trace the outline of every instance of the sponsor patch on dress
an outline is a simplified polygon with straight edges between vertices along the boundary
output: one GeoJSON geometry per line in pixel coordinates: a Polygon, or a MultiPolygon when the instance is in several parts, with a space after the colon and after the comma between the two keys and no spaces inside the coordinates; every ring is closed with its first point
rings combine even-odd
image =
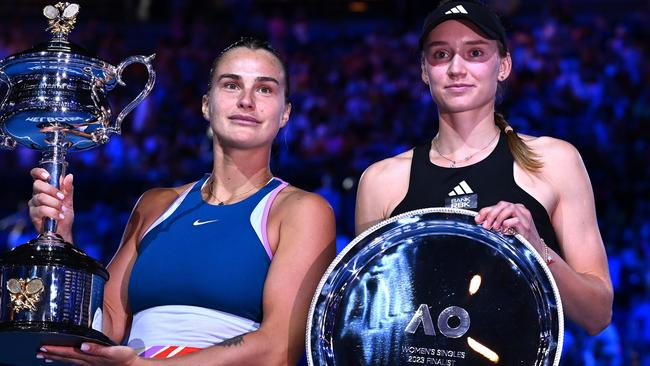
{"type": "Polygon", "coordinates": [[[477,202],[478,195],[474,193],[472,194],[468,194],[451,197],[447,197],[445,200],[445,207],[464,209],[474,209],[478,207],[477,202]]]}

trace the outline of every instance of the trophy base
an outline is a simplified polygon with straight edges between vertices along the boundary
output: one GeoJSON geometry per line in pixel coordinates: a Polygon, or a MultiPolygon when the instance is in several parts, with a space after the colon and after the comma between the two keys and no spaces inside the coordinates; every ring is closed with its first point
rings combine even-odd
{"type": "MultiPolygon", "coordinates": [[[[110,339],[100,332],[93,329],[70,325],[60,324],[54,324],[39,322],[31,322],[33,323],[13,324],[0,324],[0,364],[26,366],[39,365],[43,365],[44,361],[35,357],[42,345],[49,345],[79,347],[82,343],[87,342],[98,343],[104,345],[116,345],[110,339]]],[[[47,365],[63,365],[63,364],[55,362],[47,365]]]]}

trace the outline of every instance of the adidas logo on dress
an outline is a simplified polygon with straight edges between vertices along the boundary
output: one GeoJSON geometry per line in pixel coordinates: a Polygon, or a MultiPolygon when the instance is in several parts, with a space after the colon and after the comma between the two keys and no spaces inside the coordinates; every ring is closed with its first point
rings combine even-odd
{"type": "Polygon", "coordinates": [[[458,195],[470,194],[474,193],[473,191],[466,182],[466,181],[463,180],[456,186],[454,188],[448,195],[451,197],[458,195]]]}
{"type": "Polygon", "coordinates": [[[470,187],[464,179],[459,184],[455,186],[453,190],[449,192],[448,197],[445,201],[445,206],[453,208],[466,209],[477,208],[478,200],[478,196],[470,187]]]}
{"type": "Polygon", "coordinates": [[[448,14],[456,13],[455,14],[461,13],[464,14],[468,14],[468,13],[465,8],[461,5],[458,5],[445,12],[446,16],[448,14]]]}

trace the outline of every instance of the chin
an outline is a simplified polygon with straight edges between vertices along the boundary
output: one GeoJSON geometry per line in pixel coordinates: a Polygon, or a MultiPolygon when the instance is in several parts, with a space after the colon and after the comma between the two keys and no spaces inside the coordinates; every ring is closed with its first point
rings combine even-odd
{"type": "Polygon", "coordinates": [[[494,106],[494,101],[493,99],[484,103],[477,103],[476,98],[471,98],[467,100],[457,100],[446,103],[442,103],[438,104],[438,109],[440,113],[460,113],[474,111],[478,111],[483,109],[487,106],[494,106]]]}
{"type": "Polygon", "coordinates": [[[244,138],[238,137],[232,138],[226,138],[221,140],[223,145],[228,147],[245,150],[250,149],[256,149],[267,146],[270,148],[272,145],[272,141],[261,141],[258,136],[251,138],[244,138]]]}
{"type": "Polygon", "coordinates": [[[447,105],[443,107],[439,107],[439,112],[442,113],[461,113],[468,112],[480,109],[480,107],[479,106],[469,105],[447,105]]]}

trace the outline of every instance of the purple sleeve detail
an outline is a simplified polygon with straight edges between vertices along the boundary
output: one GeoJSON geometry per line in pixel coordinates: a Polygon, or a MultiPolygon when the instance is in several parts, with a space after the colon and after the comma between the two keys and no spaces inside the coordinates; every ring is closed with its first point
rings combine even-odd
{"type": "Polygon", "coordinates": [[[261,224],[262,240],[264,248],[271,261],[273,256],[268,240],[267,233],[267,225],[268,215],[273,202],[279,192],[287,186],[288,186],[288,183],[276,178],[281,181],[281,184],[272,191],[265,205],[261,224]]]}

